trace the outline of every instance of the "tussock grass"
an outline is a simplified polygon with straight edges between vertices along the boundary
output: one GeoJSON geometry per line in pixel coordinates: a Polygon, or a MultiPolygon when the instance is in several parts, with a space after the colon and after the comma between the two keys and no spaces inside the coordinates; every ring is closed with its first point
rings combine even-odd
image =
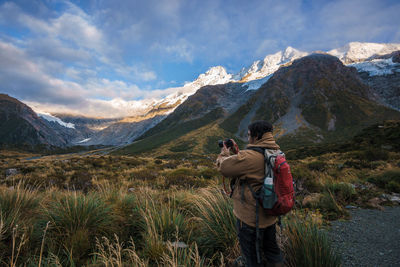
{"type": "Polygon", "coordinates": [[[163,204],[157,203],[149,197],[146,201],[144,206],[141,211],[141,214],[143,218],[142,225],[143,240],[144,244],[143,245],[144,253],[150,260],[159,261],[166,250],[165,242],[172,241],[177,241],[176,236],[181,236],[185,241],[189,240],[191,233],[188,223],[184,216],[173,204],[173,202],[169,201],[163,204]]]}
{"type": "Polygon", "coordinates": [[[41,200],[37,193],[33,191],[28,187],[21,183],[19,183],[16,187],[11,189],[5,188],[0,188],[0,262],[10,258],[10,264],[11,266],[16,264],[19,254],[28,242],[32,231],[34,222],[37,217],[37,213],[39,206],[41,200]]]}
{"type": "Polygon", "coordinates": [[[306,266],[315,267],[324,266],[337,267],[341,266],[341,261],[339,256],[335,252],[332,247],[326,232],[319,229],[318,220],[316,220],[311,216],[301,218],[301,217],[295,215],[293,216],[289,216],[285,224],[284,233],[286,239],[284,245],[284,249],[286,257],[287,266],[306,266]]]}
{"type": "Polygon", "coordinates": [[[125,248],[124,243],[120,241],[117,235],[114,235],[114,240],[111,240],[106,237],[102,237],[101,239],[96,239],[96,247],[97,251],[93,254],[97,257],[97,261],[107,267],[121,267],[125,266],[142,267],[148,267],[148,262],[140,258],[140,257],[136,251],[134,241],[130,238],[129,246],[125,248]]]}
{"type": "Polygon", "coordinates": [[[217,188],[213,188],[211,189],[202,189],[199,193],[193,200],[195,221],[197,221],[197,236],[196,240],[202,250],[208,255],[213,255],[216,253],[220,252],[228,258],[234,259],[239,253],[238,248],[238,242],[236,234],[236,219],[233,213],[233,205],[230,199],[226,196],[217,188]]]}
{"type": "Polygon", "coordinates": [[[201,258],[196,242],[191,246],[187,248],[180,248],[175,244],[168,241],[167,244],[167,249],[162,256],[161,261],[161,265],[163,266],[178,267],[182,266],[193,267],[197,267],[210,266],[210,264],[206,264],[205,258],[201,258]]]}
{"type": "Polygon", "coordinates": [[[43,220],[39,223],[42,225],[49,221],[50,222],[48,232],[52,237],[49,241],[49,249],[53,251],[62,250],[66,251],[73,260],[78,262],[83,258],[89,254],[93,246],[96,236],[106,235],[113,231],[113,225],[114,219],[112,215],[110,206],[108,205],[94,193],[86,195],[76,192],[70,192],[53,201],[45,210],[43,220]]]}

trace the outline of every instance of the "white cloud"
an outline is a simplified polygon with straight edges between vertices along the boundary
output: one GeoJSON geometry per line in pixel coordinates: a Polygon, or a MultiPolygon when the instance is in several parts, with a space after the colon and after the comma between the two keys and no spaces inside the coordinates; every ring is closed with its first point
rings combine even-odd
{"type": "MultiPolygon", "coordinates": [[[[98,78],[92,73],[86,73],[90,78],[79,83],[64,80],[52,77],[45,73],[42,66],[32,61],[23,49],[17,47],[11,44],[0,41],[0,91],[11,95],[23,101],[36,110],[42,112],[62,112],[97,117],[106,117],[111,118],[135,115],[146,107],[142,103],[148,103],[155,99],[166,95],[176,91],[178,88],[170,88],[166,90],[162,90],[148,91],[140,89],[137,85],[128,83],[120,80],[111,80],[103,78],[98,78]],[[144,101],[130,100],[131,99],[143,99],[141,98],[149,99],[144,101]]],[[[66,75],[70,77],[77,75],[77,71],[73,68],[69,68],[66,75]]],[[[150,73],[149,76],[154,75],[150,73]]]]}
{"type": "Polygon", "coordinates": [[[186,40],[182,38],[178,40],[174,40],[174,43],[168,44],[155,43],[152,47],[152,50],[155,50],[162,51],[171,55],[175,58],[175,60],[187,62],[192,63],[194,57],[193,53],[194,47],[191,43],[186,40]]]}

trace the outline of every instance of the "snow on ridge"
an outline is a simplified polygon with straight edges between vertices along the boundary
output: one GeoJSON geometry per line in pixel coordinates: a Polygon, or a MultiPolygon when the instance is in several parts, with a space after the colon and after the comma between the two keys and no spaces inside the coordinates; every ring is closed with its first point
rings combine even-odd
{"type": "Polygon", "coordinates": [[[366,72],[371,76],[380,76],[393,74],[395,72],[400,72],[400,63],[393,62],[393,58],[388,58],[390,59],[376,59],[368,61],[357,63],[353,63],[348,65],[348,66],[352,66],[356,68],[358,72],[366,72]]]}
{"type": "Polygon", "coordinates": [[[43,112],[41,113],[37,113],[37,115],[43,118],[48,121],[53,122],[55,122],[67,128],[70,128],[75,129],[75,125],[72,123],[67,123],[56,117],[48,113],[43,112]]]}
{"type": "Polygon", "coordinates": [[[227,73],[225,68],[221,66],[214,66],[216,67],[211,67],[206,73],[202,74],[200,74],[196,80],[192,82],[185,84],[184,87],[190,87],[197,88],[197,89],[203,86],[210,85],[214,85],[226,83],[232,81],[232,74],[227,73]]]}
{"type": "Polygon", "coordinates": [[[289,63],[297,59],[305,56],[309,54],[309,53],[297,50],[289,46],[284,50],[278,52],[274,54],[268,55],[262,60],[255,61],[254,63],[247,68],[243,68],[238,74],[234,75],[235,80],[247,81],[246,82],[263,78],[274,73],[281,66],[289,63]]]}
{"type": "Polygon", "coordinates": [[[87,139],[82,140],[76,143],[83,143],[87,142],[91,140],[91,138],[87,138],[87,139]]]}
{"type": "Polygon", "coordinates": [[[400,44],[396,43],[367,43],[355,42],[351,42],[346,45],[342,47],[328,51],[327,53],[334,56],[338,57],[344,64],[347,64],[359,62],[366,60],[376,55],[383,55],[392,53],[392,52],[400,50],[400,44]]]}
{"type": "Polygon", "coordinates": [[[252,90],[257,90],[272,77],[272,74],[269,75],[263,78],[255,80],[252,80],[243,84],[242,87],[247,86],[248,86],[246,92],[252,90]]]}

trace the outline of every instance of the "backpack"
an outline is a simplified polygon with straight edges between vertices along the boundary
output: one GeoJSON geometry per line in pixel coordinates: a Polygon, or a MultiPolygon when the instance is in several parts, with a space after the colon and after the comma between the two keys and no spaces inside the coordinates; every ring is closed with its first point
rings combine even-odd
{"type": "Polygon", "coordinates": [[[290,167],[286,160],[285,155],[282,151],[278,150],[274,153],[267,149],[259,147],[249,147],[248,149],[256,151],[264,155],[265,160],[265,176],[263,180],[264,181],[262,187],[256,192],[249,186],[250,190],[255,198],[259,201],[261,205],[269,215],[279,216],[287,213],[294,207],[294,195],[293,178],[290,169],[290,167]]]}

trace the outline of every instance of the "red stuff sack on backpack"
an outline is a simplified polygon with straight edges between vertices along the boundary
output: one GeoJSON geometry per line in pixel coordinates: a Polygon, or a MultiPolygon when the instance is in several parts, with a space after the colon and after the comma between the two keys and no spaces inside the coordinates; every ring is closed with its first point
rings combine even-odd
{"type": "Polygon", "coordinates": [[[268,209],[266,210],[268,214],[277,216],[286,214],[293,208],[294,204],[294,195],[293,178],[291,173],[289,164],[287,162],[285,157],[283,153],[277,155],[273,169],[274,175],[274,189],[277,199],[272,209],[268,209]]]}

